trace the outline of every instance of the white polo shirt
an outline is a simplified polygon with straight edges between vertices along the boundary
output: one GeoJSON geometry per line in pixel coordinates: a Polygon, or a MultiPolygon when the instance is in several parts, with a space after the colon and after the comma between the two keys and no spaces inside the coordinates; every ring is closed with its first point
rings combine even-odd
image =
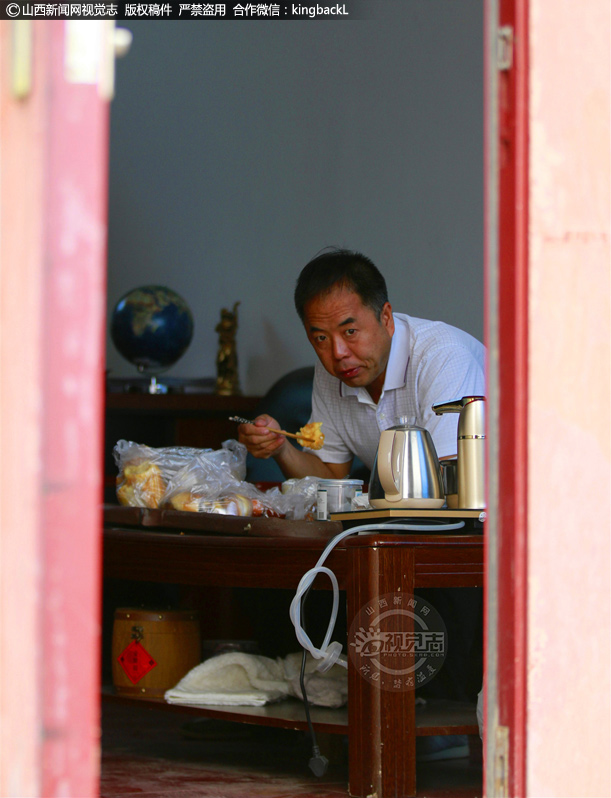
{"type": "Polygon", "coordinates": [[[439,457],[455,455],[457,451],[457,434],[458,414],[453,413],[437,416],[431,409],[433,404],[454,400],[470,395],[485,395],[485,348],[480,342],[464,331],[439,321],[430,321],[394,313],[395,326],[383,390],[377,405],[364,387],[354,388],[347,386],[326,371],[319,360],[316,364],[312,400],[312,421],[322,421],[325,440],[323,449],[312,452],[327,463],[346,463],[356,454],[370,470],[375,459],[381,431],[397,424],[403,419],[429,430],[439,457]]]}

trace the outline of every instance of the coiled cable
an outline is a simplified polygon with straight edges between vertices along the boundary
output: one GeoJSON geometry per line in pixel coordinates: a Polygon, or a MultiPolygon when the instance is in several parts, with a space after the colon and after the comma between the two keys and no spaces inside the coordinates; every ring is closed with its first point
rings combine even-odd
{"type": "Polygon", "coordinates": [[[381,532],[389,530],[402,531],[424,531],[428,532],[455,531],[465,526],[463,520],[452,524],[432,525],[405,523],[378,523],[353,527],[338,534],[327,544],[315,566],[304,574],[300,581],[290,607],[289,613],[299,644],[316,659],[320,661],[317,670],[324,673],[335,663],[347,668],[347,659],[341,655],[342,647],[338,641],[330,642],[335,626],[339,604],[339,588],[337,578],[333,572],[323,564],[334,547],[345,538],[354,534],[381,532]],[[333,599],[330,619],[324,639],[319,649],[314,645],[302,625],[302,601],[318,574],[326,574],[332,583],[333,599]]]}

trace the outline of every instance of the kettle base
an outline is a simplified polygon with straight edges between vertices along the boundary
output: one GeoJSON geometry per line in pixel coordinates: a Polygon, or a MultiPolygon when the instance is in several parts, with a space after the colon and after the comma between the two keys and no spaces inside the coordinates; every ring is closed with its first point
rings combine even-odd
{"type": "Polygon", "coordinates": [[[445,503],[445,498],[402,498],[396,501],[391,501],[385,498],[381,498],[369,499],[370,505],[377,509],[399,509],[403,508],[422,509],[440,509],[445,503]]]}

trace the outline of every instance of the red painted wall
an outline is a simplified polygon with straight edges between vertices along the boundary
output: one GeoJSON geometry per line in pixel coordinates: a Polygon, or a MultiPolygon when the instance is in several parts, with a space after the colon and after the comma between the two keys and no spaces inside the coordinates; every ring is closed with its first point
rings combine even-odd
{"type": "Polygon", "coordinates": [[[589,0],[585,3],[530,1],[530,103],[529,243],[528,564],[528,683],[527,794],[533,796],[611,796],[609,760],[611,719],[610,667],[611,391],[610,179],[611,9],[608,0],[589,0]]]}

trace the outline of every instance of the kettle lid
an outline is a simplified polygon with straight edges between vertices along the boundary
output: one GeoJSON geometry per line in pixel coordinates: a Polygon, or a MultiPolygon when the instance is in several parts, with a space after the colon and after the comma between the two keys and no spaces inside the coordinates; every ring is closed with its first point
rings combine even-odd
{"type": "Polygon", "coordinates": [[[419,430],[424,431],[425,428],[415,424],[415,421],[413,417],[405,416],[400,416],[395,419],[395,423],[386,429],[395,430],[419,430]]]}

